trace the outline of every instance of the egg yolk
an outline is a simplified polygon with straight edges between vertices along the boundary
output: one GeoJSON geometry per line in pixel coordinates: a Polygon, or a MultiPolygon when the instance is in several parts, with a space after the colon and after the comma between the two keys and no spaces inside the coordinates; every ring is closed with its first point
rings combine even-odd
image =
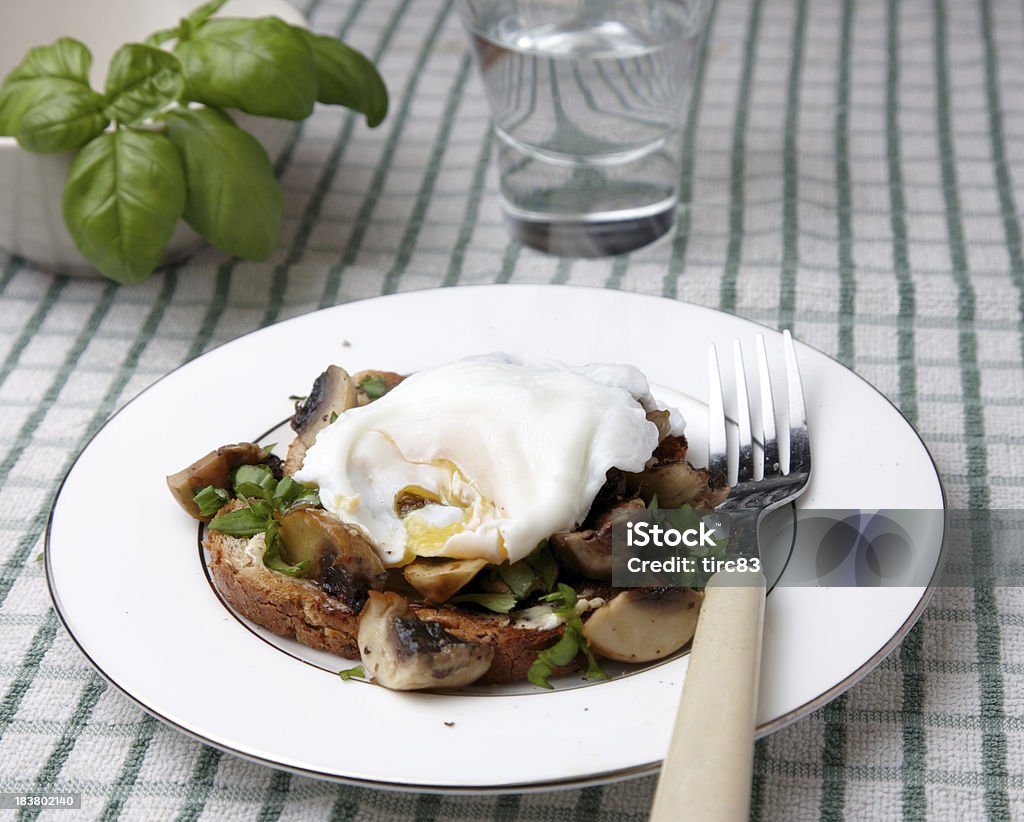
{"type": "MultiPolygon", "coordinates": [[[[454,535],[473,530],[478,526],[482,517],[486,519],[493,515],[494,507],[467,479],[452,461],[438,460],[431,463],[448,474],[445,481],[430,489],[414,485],[404,487],[395,495],[394,508],[406,533],[405,562],[409,562],[418,557],[436,557],[445,555],[448,542],[454,535]]],[[[504,544],[498,544],[499,553],[504,553],[504,544]]],[[[499,534],[499,543],[503,542],[499,534]]]]}

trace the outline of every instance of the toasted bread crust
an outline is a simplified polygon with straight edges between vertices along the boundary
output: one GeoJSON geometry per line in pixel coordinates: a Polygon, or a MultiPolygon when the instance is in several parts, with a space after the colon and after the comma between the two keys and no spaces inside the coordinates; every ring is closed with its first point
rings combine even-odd
{"type": "Polygon", "coordinates": [[[283,637],[293,638],[310,647],[331,652],[349,659],[359,659],[358,646],[355,639],[358,631],[358,616],[342,602],[329,596],[311,583],[290,578],[267,568],[246,552],[248,540],[211,530],[205,543],[211,558],[209,567],[216,587],[225,600],[241,615],[283,637]]]}
{"type": "MultiPolygon", "coordinates": [[[[294,639],[310,647],[330,652],[351,660],[360,659],[357,641],[359,617],[344,602],[328,595],[312,583],[288,577],[269,569],[247,552],[248,540],[210,530],[204,544],[210,554],[210,570],[218,591],[233,609],[246,618],[281,636],[294,639]]],[[[419,619],[439,623],[451,633],[461,638],[490,645],[495,653],[489,670],[477,681],[481,684],[497,684],[524,680],[539,651],[551,646],[561,635],[563,628],[533,629],[514,627],[508,617],[448,606],[439,608],[413,603],[413,610],[419,619]]],[[[568,672],[580,668],[578,661],[557,671],[568,672]]]]}

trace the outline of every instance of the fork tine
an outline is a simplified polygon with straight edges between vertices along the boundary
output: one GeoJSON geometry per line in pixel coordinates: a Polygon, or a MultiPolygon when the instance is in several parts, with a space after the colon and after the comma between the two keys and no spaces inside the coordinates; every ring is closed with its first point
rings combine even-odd
{"type": "Polygon", "coordinates": [[[790,332],[787,330],[783,332],[784,350],[788,389],[788,409],[790,438],[789,473],[810,471],[810,450],[805,401],[795,347],[790,332]]]}
{"type": "Polygon", "coordinates": [[[740,341],[737,338],[734,342],[734,366],[737,400],[738,453],[737,482],[748,482],[754,479],[753,445],[749,404],[749,397],[747,388],[744,363],[740,341]]]}
{"type": "Polygon", "coordinates": [[[775,410],[771,379],[765,342],[763,335],[757,335],[757,350],[759,385],[761,400],[763,459],[763,477],[775,476],[781,473],[775,417],[775,410]]]}
{"type": "Polygon", "coordinates": [[[709,408],[708,431],[708,470],[712,479],[722,476],[728,477],[728,452],[724,403],[716,346],[710,345],[708,354],[709,408]]]}

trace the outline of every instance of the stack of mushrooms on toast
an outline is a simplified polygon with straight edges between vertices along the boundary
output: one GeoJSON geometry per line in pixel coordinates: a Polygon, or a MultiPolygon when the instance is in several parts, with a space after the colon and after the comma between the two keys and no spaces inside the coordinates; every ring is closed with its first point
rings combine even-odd
{"type": "Polygon", "coordinates": [[[625,365],[523,364],[501,354],[467,359],[408,375],[369,370],[351,376],[334,364],[319,376],[290,421],[296,433],[284,461],[253,443],[225,445],[167,479],[182,508],[208,525],[205,542],[212,578],[223,598],[241,615],[275,633],[352,660],[359,659],[365,676],[390,689],[413,690],[528,680],[548,688],[550,675],[583,670],[589,677],[602,677],[600,659],[643,663],[668,656],[691,641],[702,595],[688,588],[616,588],[612,586],[612,531],[614,524],[642,514],[649,506],[714,508],[728,493],[723,479],[689,465],[681,415],[656,403],[641,371],[625,365]]]}

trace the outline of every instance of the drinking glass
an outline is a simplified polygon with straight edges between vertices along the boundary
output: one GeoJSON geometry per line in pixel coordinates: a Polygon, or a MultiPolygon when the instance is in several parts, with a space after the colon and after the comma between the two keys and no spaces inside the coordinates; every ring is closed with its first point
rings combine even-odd
{"type": "Polygon", "coordinates": [[[692,84],[695,61],[707,23],[710,0],[460,0],[460,11],[491,108],[506,221],[513,237],[532,247],[562,256],[598,257],[623,253],[649,245],[675,226],[681,154],[681,129],[692,84]]]}

